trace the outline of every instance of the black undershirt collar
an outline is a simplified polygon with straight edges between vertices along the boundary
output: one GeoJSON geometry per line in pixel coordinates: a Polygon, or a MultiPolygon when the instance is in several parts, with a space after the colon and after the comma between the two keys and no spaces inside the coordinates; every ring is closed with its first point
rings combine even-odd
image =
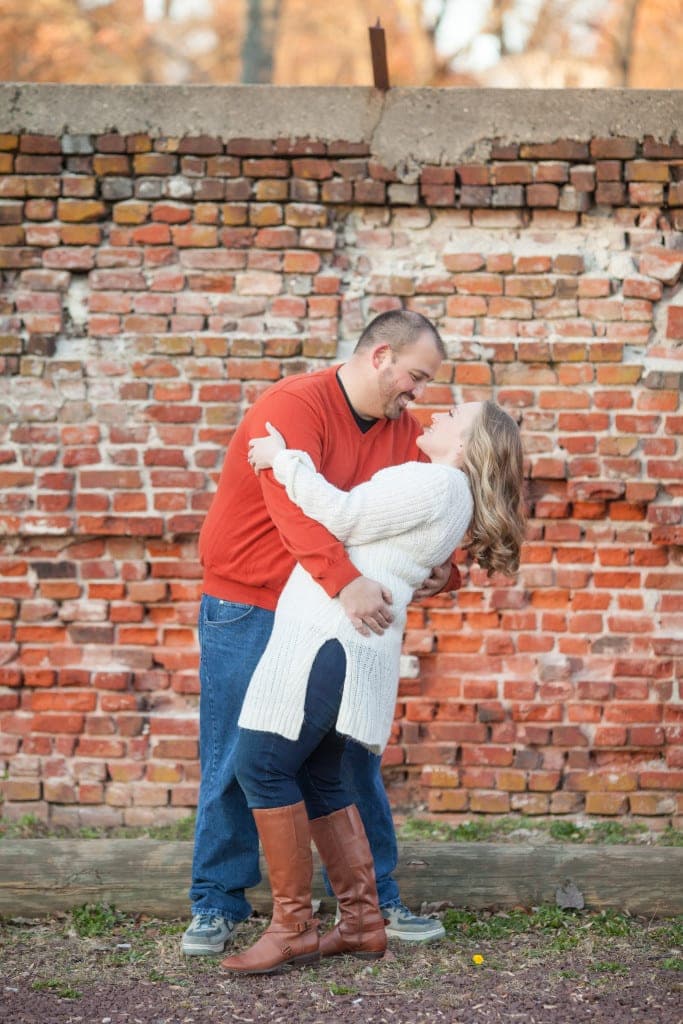
{"type": "Polygon", "coordinates": [[[337,371],[336,376],[337,381],[344,397],[354,418],[354,419],[362,433],[366,433],[374,426],[378,419],[369,419],[361,417],[354,408],[351,402],[337,371]]]}

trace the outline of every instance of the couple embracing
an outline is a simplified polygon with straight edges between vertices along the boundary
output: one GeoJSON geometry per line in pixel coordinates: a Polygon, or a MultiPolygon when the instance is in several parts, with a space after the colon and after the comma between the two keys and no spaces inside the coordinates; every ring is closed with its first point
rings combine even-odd
{"type": "Polygon", "coordinates": [[[385,952],[387,934],[409,941],[427,941],[444,936],[439,921],[415,916],[402,904],[393,873],[398,858],[394,828],[380,773],[380,756],[389,737],[397,691],[401,642],[409,602],[459,587],[459,574],[450,557],[461,543],[488,572],[516,573],[523,533],[521,441],[516,423],[493,402],[470,402],[438,414],[424,432],[406,408],[435,376],[446,351],[434,325],[418,313],[400,310],[383,313],[368,325],[346,364],[279,381],[251,407],[230,444],[216,494],[199,539],[205,586],[200,611],[200,751],[202,771],[191,888],[193,919],[182,940],[186,953],[221,953],[251,909],[243,890],[258,883],[258,838],[267,863],[274,903],[272,923],[254,946],[223,961],[226,971],[245,974],[267,973],[343,953],[374,958],[385,952]],[[320,854],[329,887],[338,900],[338,924],[321,938],[311,908],[312,838],[320,854]]]}

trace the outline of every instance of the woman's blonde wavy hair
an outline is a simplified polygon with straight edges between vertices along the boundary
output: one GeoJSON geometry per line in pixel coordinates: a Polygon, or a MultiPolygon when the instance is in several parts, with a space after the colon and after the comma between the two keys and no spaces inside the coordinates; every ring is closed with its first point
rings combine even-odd
{"type": "Polygon", "coordinates": [[[523,451],[519,428],[510,415],[494,402],[487,399],[473,424],[468,437],[462,467],[469,480],[474,504],[473,515],[465,548],[490,577],[497,572],[510,576],[519,571],[521,545],[524,539],[525,519],[523,496],[523,451]]]}

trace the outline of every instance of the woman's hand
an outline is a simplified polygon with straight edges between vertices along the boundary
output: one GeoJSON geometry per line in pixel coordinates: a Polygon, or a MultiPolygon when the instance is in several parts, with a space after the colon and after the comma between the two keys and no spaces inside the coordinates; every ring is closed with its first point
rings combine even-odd
{"type": "Polygon", "coordinates": [[[278,453],[286,448],[285,440],[276,428],[275,429],[268,421],[265,426],[269,436],[265,436],[251,439],[249,443],[249,451],[248,460],[256,473],[263,469],[271,468],[275,457],[278,453]]]}

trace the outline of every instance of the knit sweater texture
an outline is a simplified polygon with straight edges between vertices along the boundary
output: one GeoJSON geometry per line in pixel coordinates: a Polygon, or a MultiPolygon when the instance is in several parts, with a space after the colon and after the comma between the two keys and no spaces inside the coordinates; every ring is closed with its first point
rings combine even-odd
{"type": "MultiPolygon", "coordinates": [[[[359,575],[341,543],[322,525],[306,517],[303,511],[292,503],[271,472],[254,473],[247,460],[249,439],[266,434],[266,422],[271,422],[283,435],[289,447],[309,452],[317,469],[336,486],[347,490],[370,479],[380,469],[423,457],[414,443],[422,427],[408,411],[395,420],[379,419],[365,433],[359,428],[336,375],[336,366],[311,373],[288,377],[269,388],[246,414],[229,445],[217,490],[201,531],[199,544],[204,576],[203,590],[214,597],[273,610],[296,561],[301,563],[328,593],[333,596],[359,575]]],[[[455,568],[448,586],[455,590],[460,582],[455,568]]]]}
{"type": "Polygon", "coordinates": [[[461,540],[471,520],[473,505],[467,478],[460,470],[439,464],[411,462],[381,470],[368,481],[347,492],[337,489],[318,472],[307,453],[286,449],[274,458],[273,474],[286,488],[287,495],[307,516],[320,522],[346,546],[350,559],[360,573],[383,584],[392,592],[394,621],[384,634],[364,637],[353,628],[337,597],[330,597],[300,564],[295,565],[277,604],[272,636],[251,680],[238,724],[252,730],[274,732],[295,741],[302,727],[308,677],[317,652],[328,639],[339,639],[346,656],[345,684],[336,726],[338,731],[380,754],[390,735],[399,678],[401,644],[409,601],[434,566],[444,563],[461,540]]]}

